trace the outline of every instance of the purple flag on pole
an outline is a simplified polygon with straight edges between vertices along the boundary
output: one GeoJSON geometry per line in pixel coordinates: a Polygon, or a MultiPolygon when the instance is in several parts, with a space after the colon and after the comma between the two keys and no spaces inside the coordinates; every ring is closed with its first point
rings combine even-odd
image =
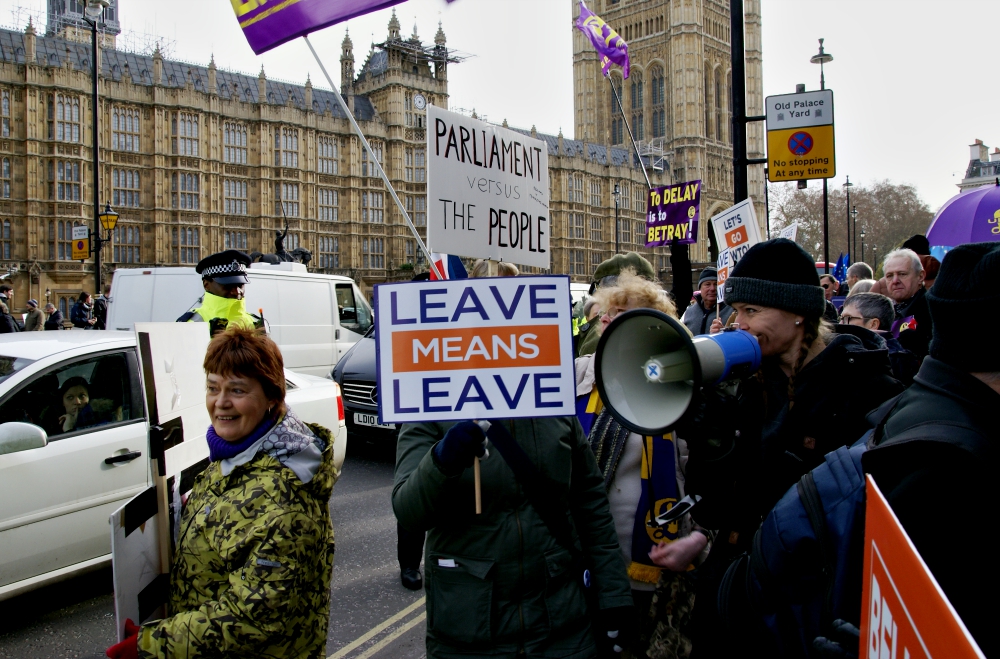
{"type": "Polygon", "coordinates": [[[286,42],[348,19],[400,3],[404,0],[231,0],[236,16],[253,51],[258,55],[286,42]]]}
{"type": "Polygon", "coordinates": [[[629,78],[630,62],[627,43],[598,16],[589,10],[582,0],[580,0],[580,14],[576,25],[589,39],[601,57],[603,74],[607,76],[612,63],[622,66],[624,78],[629,78]]]}

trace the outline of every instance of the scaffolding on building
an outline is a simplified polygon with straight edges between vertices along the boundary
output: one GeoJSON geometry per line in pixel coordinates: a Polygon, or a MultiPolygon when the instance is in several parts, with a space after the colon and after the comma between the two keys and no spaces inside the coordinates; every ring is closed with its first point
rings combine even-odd
{"type": "Polygon", "coordinates": [[[639,155],[646,167],[661,172],[668,166],[668,156],[672,155],[666,148],[666,138],[662,137],[659,137],[644,141],[643,140],[637,141],[636,145],[639,155]]]}

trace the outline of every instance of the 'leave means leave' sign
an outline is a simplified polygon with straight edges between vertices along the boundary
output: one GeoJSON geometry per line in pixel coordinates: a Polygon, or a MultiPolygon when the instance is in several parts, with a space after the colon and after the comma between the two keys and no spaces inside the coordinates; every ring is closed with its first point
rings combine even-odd
{"type": "Polygon", "coordinates": [[[568,278],[562,275],[380,284],[375,287],[376,337],[380,423],[389,423],[574,415],[575,381],[572,348],[571,307],[568,278]]]}

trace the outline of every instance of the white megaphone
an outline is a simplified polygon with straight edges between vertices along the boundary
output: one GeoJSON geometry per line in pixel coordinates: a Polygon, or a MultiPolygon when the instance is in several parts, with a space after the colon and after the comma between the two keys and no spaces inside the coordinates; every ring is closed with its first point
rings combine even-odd
{"type": "Polygon", "coordinates": [[[636,309],[621,314],[606,328],[597,346],[595,357],[596,384],[602,400],[614,418],[625,427],[641,435],[658,435],[666,433],[685,415],[701,388],[754,373],[760,366],[761,350],[756,338],[743,330],[727,330],[717,334],[691,337],[687,329],[674,318],[653,309],[636,309]]]}

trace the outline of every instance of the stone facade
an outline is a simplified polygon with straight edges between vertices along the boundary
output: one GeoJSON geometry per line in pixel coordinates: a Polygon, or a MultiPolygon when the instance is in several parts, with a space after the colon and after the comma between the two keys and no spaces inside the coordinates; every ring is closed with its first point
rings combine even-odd
{"type": "Polygon", "coordinates": [[[987,185],[995,185],[1000,173],[1000,149],[994,148],[993,154],[989,152],[989,148],[980,139],[976,139],[970,147],[970,159],[965,176],[958,186],[961,192],[987,185]]]}
{"type": "MultiPolygon", "coordinates": [[[[191,266],[207,254],[230,247],[259,252],[274,251],[274,232],[289,224],[286,248],[303,247],[313,252],[309,270],[352,276],[368,292],[376,282],[409,278],[427,266],[398,210],[329,90],[114,49],[113,30],[100,35],[98,199],[120,213],[119,226],[102,255],[106,283],[116,267],[191,266]]],[[[70,260],[70,236],[74,225],[93,225],[93,192],[89,33],[65,24],[57,34],[37,35],[32,25],[23,32],[0,30],[0,271],[12,271],[18,309],[29,296],[67,307],[81,290],[93,291],[93,260],[70,260]]],[[[628,112],[640,113],[644,157],[653,186],[701,177],[705,182],[701,216],[706,219],[731,200],[731,150],[728,142],[728,105],[714,105],[718,74],[728,90],[728,6],[715,0],[649,0],[608,4],[601,9],[631,42],[634,76],[627,82],[623,100],[628,112]],[[652,98],[651,81],[662,71],[663,91],[652,98]],[[646,90],[634,92],[627,85],[645,79],[646,90]],[[711,82],[707,105],[704,80],[711,82]]],[[[670,273],[667,248],[644,249],[646,181],[628,142],[612,139],[609,94],[594,53],[574,28],[576,140],[514,128],[546,141],[551,169],[552,272],[569,274],[574,281],[588,282],[595,267],[615,252],[614,187],[619,186],[619,250],[643,252],[665,278],[670,273]]],[[[342,44],[340,87],[362,129],[380,155],[384,168],[422,236],[426,227],[425,112],[413,100],[419,93],[430,104],[448,108],[448,68],[450,59],[443,29],[425,46],[415,32],[405,37],[394,14],[385,41],[367,54],[355,73],[355,56],[349,35],[342,44]]],[[[747,0],[748,113],[761,111],[759,0],[747,0]]],[[[706,224],[691,260],[707,259],[706,224]]],[[[751,156],[760,155],[761,132],[751,125],[751,156]]],[[[751,178],[751,194],[762,199],[762,178],[751,178]]]]}
{"type": "MultiPolygon", "coordinates": [[[[589,5],[630,44],[631,75],[623,81],[620,70],[614,66],[610,78],[618,90],[641,154],[674,182],[702,179],[700,243],[691,249],[692,262],[705,261],[716,255],[708,219],[733,203],[731,116],[731,63],[729,3],[724,0],[596,0],[589,5]]],[[[631,145],[610,86],[602,74],[597,53],[583,34],[577,31],[573,35],[575,128],[577,137],[623,147],[631,145]]],[[[763,115],[760,0],[744,0],[747,107],[747,115],[763,115]]],[[[765,222],[763,165],[749,167],[749,188],[762,228],[765,222]]],[[[747,139],[749,158],[764,157],[764,125],[750,122],[747,139]]],[[[572,0],[574,17],[578,15],[579,2],[572,0]]]]}

